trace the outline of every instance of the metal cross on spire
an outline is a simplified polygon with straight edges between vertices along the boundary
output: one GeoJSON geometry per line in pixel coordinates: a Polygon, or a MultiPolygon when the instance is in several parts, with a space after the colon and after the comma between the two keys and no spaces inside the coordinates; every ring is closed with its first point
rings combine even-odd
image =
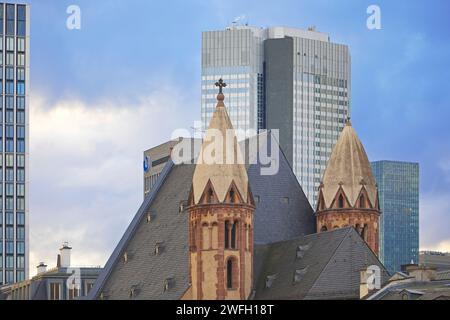
{"type": "Polygon", "coordinates": [[[219,94],[222,94],[223,92],[223,88],[227,87],[227,85],[223,80],[221,77],[215,84],[216,87],[219,87],[219,94]]]}

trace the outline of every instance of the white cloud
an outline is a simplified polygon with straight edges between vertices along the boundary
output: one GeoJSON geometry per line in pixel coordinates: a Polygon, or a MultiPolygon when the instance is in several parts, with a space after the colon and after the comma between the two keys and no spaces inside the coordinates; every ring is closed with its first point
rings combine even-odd
{"type": "Polygon", "coordinates": [[[420,200],[420,246],[421,250],[429,250],[446,251],[450,252],[450,230],[449,226],[450,216],[450,192],[448,193],[432,193],[424,194],[420,200]]]}
{"type": "Polygon", "coordinates": [[[170,89],[163,89],[140,99],[135,105],[127,105],[112,101],[102,101],[95,104],[87,104],[79,100],[69,100],[61,101],[49,106],[45,98],[39,95],[33,95],[30,120],[30,274],[35,274],[35,265],[44,260],[50,267],[55,265],[59,246],[65,241],[69,241],[73,248],[73,263],[77,265],[103,265],[120,238],[142,201],[142,151],[170,139],[171,132],[177,128],[188,128],[197,114],[191,110],[198,110],[194,104],[189,109],[189,99],[181,95],[174,95],[170,89]]]}

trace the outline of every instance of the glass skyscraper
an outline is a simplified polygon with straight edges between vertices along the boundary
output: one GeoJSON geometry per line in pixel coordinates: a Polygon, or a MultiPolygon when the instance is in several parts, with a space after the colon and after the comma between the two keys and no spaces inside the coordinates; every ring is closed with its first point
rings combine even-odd
{"type": "Polygon", "coordinates": [[[29,64],[29,5],[0,3],[0,92],[1,96],[0,103],[1,116],[0,121],[0,173],[0,206],[0,284],[12,283],[24,280],[28,277],[28,202],[27,194],[28,190],[28,122],[29,64]]]}
{"type": "Polygon", "coordinates": [[[306,30],[278,27],[265,29],[246,26],[234,26],[221,31],[202,32],[202,91],[201,114],[203,129],[207,127],[216,103],[217,88],[213,84],[222,77],[228,85],[226,92],[226,102],[233,126],[238,129],[254,132],[263,129],[279,129],[280,145],[312,206],[317,203],[317,191],[329,157],[349,114],[351,90],[350,59],[349,48],[345,45],[332,43],[328,35],[317,31],[313,27],[306,30]]]}
{"type": "Polygon", "coordinates": [[[389,272],[393,273],[401,270],[401,265],[413,263],[419,264],[419,164],[415,163],[392,161],[378,161],[372,163],[373,172],[378,185],[379,197],[381,213],[380,220],[380,252],[379,257],[389,272]]]}

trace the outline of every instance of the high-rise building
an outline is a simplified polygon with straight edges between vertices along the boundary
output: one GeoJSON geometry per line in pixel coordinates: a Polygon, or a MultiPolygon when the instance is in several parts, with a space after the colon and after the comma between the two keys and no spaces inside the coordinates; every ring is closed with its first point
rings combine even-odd
{"type": "Polygon", "coordinates": [[[29,124],[28,126],[29,108],[29,52],[30,48],[29,33],[30,27],[29,23],[30,9],[28,5],[18,4],[0,3],[0,92],[1,96],[0,103],[1,114],[0,121],[0,174],[0,264],[0,284],[12,283],[22,281],[28,277],[28,221],[28,144],[29,124]]]}
{"type": "Polygon", "coordinates": [[[378,185],[380,208],[382,213],[380,217],[380,258],[383,263],[390,272],[395,272],[400,271],[402,265],[419,263],[419,164],[406,162],[392,161],[378,161],[372,163],[373,172],[378,185]]]}
{"type": "Polygon", "coordinates": [[[227,104],[231,121],[235,129],[247,131],[247,135],[262,129],[279,129],[280,144],[289,162],[312,206],[317,203],[317,192],[327,161],[343,127],[350,108],[351,79],[350,72],[350,54],[347,45],[331,43],[329,35],[316,31],[314,27],[306,30],[278,27],[265,29],[246,26],[233,26],[225,30],[202,32],[202,73],[201,116],[203,127],[207,127],[215,107],[215,82],[222,77],[227,83],[227,104]]]}

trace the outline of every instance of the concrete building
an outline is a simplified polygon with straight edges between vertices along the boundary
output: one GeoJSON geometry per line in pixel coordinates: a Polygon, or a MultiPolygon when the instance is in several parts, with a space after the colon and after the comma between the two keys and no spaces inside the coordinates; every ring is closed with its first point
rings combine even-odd
{"type": "Polygon", "coordinates": [[[208,125],[215,107],[215,82],[222,77],[227,83],[227,105],[234,128],[249,133],[264,129],[280,129],[280,145],[313,207],[317,204],[317,192],[328,158],[350,112],[351,83],[350,54],[347,46],[330,42],[329,35],[316,31],[314,27],[307,30],[279,27],[265,29],[247,26],[233,26],[225,30],[202,32],[202,48],[201,117],[204,129],[208,125]]]}
{"type": "Polygon", "coordinates": [[[37,274],[30,279],[12,284],[8,284],[0,288],[0,300],[74,300],[86,297],[92,288],[99,274],[102,270],[100,266],[91,267],[89,266],[76,266],[71,263],[71,252],[72,248],[66,243],[64,243],[57,257],[57,263],[55,268],[48,269],[43,261],[37,267],[37,274]]]}
{"type": "Polygon", "coordinates": [[[402,265],[413,263],[419,263],[419,164],[415,163],[394,161],[377,161],[372,163],[372,169],[378,185],[380,206],[382,214],[380,218],[380,259],[389,271],[393,273],[401,270],[402,265]]]}
{"type": "Polygon", "coordinates": [[[1,112],[0,123],[0,238],[0,285],[23,281],[28,277],[29,250],[28,233],[29,228],[28,205],[28,177],[29,127],[28,123],[29,115],[29,100],[30,24],[30,6],[21,4],[0,3],[0,108],[1,112]]]}
{"type": "Polygon", "coordinates": [[[419,265],[427,267],[434,268],[438,271],[445,271],[450,270],[450,253],[431,251],[420,251],[419,256],[419,265]]]}

